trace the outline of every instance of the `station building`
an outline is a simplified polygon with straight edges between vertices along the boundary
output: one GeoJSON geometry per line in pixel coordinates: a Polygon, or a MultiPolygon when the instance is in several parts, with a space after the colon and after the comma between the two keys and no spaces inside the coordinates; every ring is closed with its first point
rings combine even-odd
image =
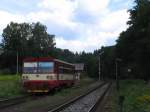
{"type": "Polygon", "coordinates": [[[75,76],[76,80],[80,80],[81,76],[82,73],[83,75],[84,69],[84,63],[77,63],[73,64],[75,65],[75,76]]]}

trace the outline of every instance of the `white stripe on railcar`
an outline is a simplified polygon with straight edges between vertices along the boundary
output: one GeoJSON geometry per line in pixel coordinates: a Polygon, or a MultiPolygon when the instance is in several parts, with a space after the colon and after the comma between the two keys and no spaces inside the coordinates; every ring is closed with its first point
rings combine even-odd
{"type": "Polygon", "coordinates": [[[23,74],[22,77],[23,81],[24,79],[31,80],[38,80],[36,81],[41,80],[57,80],[57,75],[55,74],[23,74]]]}

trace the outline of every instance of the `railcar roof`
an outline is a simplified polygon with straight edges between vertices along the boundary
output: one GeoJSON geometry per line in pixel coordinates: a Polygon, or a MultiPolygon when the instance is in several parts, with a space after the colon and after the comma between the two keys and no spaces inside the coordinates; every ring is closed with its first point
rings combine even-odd
{"type": "Polygon", "coordinates": [[[74,64],[70,63],[67,62],[62,60],[56,59],[52,57],[43,57],[37,58],[33,57],[30,57],[26,58],[22,61],[26,62],[30,62],[41,61],[54,61],[66,64],[74,66],[74,64]]]}
{"type": "Polygon", "coordinates": [[[40,58],[34,57],[30,57],[26,58],[22,61],[27,62],[40,61],[51,61],[55,59],[51,57],[38,57],[40,58]]]}
{"type": "Polygon", "coordinates": [[[74,66],[74,64],[63,61],[58,59],[54,59],[54,61],[55,61],[66,64],[74,66]]]}

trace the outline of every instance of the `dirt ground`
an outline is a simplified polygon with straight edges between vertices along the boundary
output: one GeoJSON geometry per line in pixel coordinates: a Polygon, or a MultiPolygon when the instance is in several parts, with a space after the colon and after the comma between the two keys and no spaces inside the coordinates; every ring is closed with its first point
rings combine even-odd
{"type": "Polygon", "coordinates": [[[105,96],[103,100],[100,104],[96,111],[97,112],[116,112],[117,110],[116,111],[117,106],[116,101],[117,103],[116,98],[116,88],[114,83],[111,87],[111,89],[109,89],[105,96]]]}

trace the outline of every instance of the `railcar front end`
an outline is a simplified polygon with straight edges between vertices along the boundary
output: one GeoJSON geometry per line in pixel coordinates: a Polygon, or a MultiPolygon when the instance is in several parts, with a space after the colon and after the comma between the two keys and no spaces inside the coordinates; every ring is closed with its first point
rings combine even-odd
{"type": "Polygon", "coordinates": [[[26,59],[24,60],[23,71],[22,78],[23,86],[27,92],[49,92],[49,91],[54,89],[59,88],[65,85],[70,85],[74,84],[74,66],[68,63],[64,62],[63,61],[49,58],[33,58],[31,59],[26,59]]]}

